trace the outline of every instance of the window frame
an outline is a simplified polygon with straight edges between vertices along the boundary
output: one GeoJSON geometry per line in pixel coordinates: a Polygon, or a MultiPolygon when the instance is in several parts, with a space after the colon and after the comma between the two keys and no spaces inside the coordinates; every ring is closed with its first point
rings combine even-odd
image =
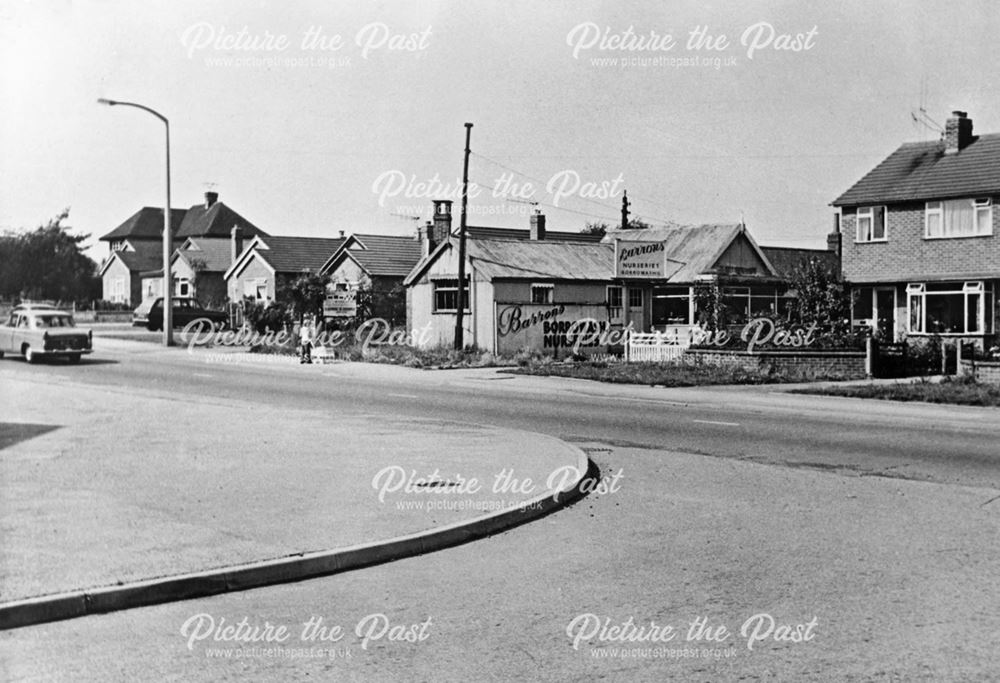
{"type": "MultiPolygon", "coordinates": [[[[458,312],[458,293],[459,287],[457,278],[443,278],[431,281],[432,289],[432,313],[437,314],[454,314],[458,312]],[[438,294],[448,292],[454,292],[455,302],[455,308],[439,307],[438,302],[438,294]]],[[[469,278],[466,278],[463,314],[470,312],[470,298],[471,293],[470,289],[469,278]]]]}
{"type": "Polygon", "coordinates": [[[943,285],[954,284],[954,288],[928,290],[926,282],[908,283],[906,289],[907,315],[907,332],[914,335],[973,336],[988,334],[989,322],[986,315],[987,289],[983,280],[948,283],[933,283],[943,285]],[[963,329],[957,332],[941,332],[929,331],[927,327],[928,296],[954,296],[962,294],[962,311],[963,329]],[[975,328],[970,330],[969,309],[970,297],[977,297],[975,328]],[[915,309],[919,316],[918,325],[919,329],[914,329],[914,315],[915,309]],[[919,307],[914,306],[915,300],[919,301],[919,307]]]}
{"type": "Polygon", "coordinates": [[[856,227],[855,242],[860,244],[888,242],[888,211],[886,205],[870,205],[872,206],[858,207],[856,211],[856,227]],[[875,237],[876,216],[881,215],[882,237],[875,237]],[[869,230],[867,238],[862,235],[862,221],[863,217],[869,221],[869,230]],[[880,210],[877,214],[876,210],[880,210]]]}
{"type": "Polygon", "coordinates": [[[928,240],[988,237],[993,235],[993,198],[989,196],[985,197],[980,196],[929,201],[925,201],[924,230],[924,239],[928,240]],[[972,224],[974,229],[973,233],[955,234],[948,234],[948,226],[946,220],[945,204],[967,202],[972,214],[972,224]],[[932,216],[937,217],[940,233],[931,235],[930,220],[932,216]],[[986,214],[986,231],[979,231],[981,212],[986,214]]]}
{"type": "Polygon", "coordinates": [[[530,294],[529,299],[532,304],[550,304],[554,303],[554,283],[532,283],[530,286],[530,294]],[[540,301],[536,300],[536,292],[545,292],[544,300],[540,301]]]}
{"type": "Polygon", "coordinates": [[[645,298],[643,289],[629,286],[627,296],[627,302],[629,310],[639,310],[643,309],[645,298]],[[638,303],[634,303],[634,295],[638,295],[638,303]]]}
{"type": "Polygon", "coordinates": [[[623,308],[624,299],[623,286],[619,285],[606,285],[606,304],[608,308],[623,308]],[[617,304],[612,300],[617,297],[617,304]],[[616,295],[615,297],[611,296],[613,291],[616,295]]]}

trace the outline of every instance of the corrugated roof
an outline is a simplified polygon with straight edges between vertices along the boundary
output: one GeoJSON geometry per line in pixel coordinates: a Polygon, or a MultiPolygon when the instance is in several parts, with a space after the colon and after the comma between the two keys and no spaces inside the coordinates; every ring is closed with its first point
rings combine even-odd
{"type": "Polygon", "coordinates": [[[1000,193],[1000,134],[981,135],[955,154],[945,154],[945,143],[941,141],[904,144],[833,202],[832,206],[857,206],[878,203],[991,195],[1000,193]]]}
{"type": "MultiPolygon", "coordinates": [[[[100,238],[101,241],[113,241],[131,237],[153,239],[161,239],[163,226],[163,209],[154,207],[143,207],[114,229],[100,238]]],[[[184,221],[186,211],[182,209],[171,209],[172,228],[175,235],[184,221]]]]}
{"type": "Polygon", "coordinates": [[[278,272],[295,273],[305,271],[316,272],[343,243],[345,238],[324,238],[277,236],[268,236],[260,239],[267,248],[255,248],[262,258],[278,272]]]}
{"type": "Polygon", "coordinates": [[[467,241],[467,249],[470,260],[477,272],[491,279],[504,278],[531,278],[561,280],[610,280],[613,276],[614,250],[609,244],[518,240],[499,240],[473,239],[467,241]]]}
{"type": "Polygon", "coordinates": [[[721,255],[737,236],[746,231],[740,224],[706,224],[697,226],[659,227],[643,229],[609,231],[603,241],[612,244],[616,238],[622,241],[649,241],[664,242],[668,266],[668,282],[685,283],[695,282],[699,276],[710,272],[721,255]],[[671,273],[670,266],[677,268],[671,273]]]}
{"type": "MultiPolygon", "coordinates": [[[[466,226],[467,239],[482,239],[530,240],[530,231],[522,229],[487,227],[477,226],[466,226]]],[[[602,241],[602,236],[598,234],[571,232],[566,232],[546,230],[544,241],[593,243],[602,241]]],[[[458,236],[457,229],[453,234],[458,236]]]]}
{"type": "Polygon", "coordinates": [[[839,259],[836,254],[828,250],[784,247],[768,247],[762,246],[761,249],[780,278],[791,279],[797,269],[805,265],[811,260],[817,260],[827,269],[835,272],[839,271],[839,259]]]}
{"type": "Polygon", "coordinates": [[[405,277],[420,260],[422,253],[421,241],[413,237],[364,234],[353,235],[364,249],[346,249],[345,252],[355,259],[370,276],[405,277]]]}
{"type": "Polygon", "coordinates": [[[198,204],[193,206],[186,211],[180,227],[175,233],[176,237],[181,238],[193,236],[230,238],[232,228],[238,226],[242,228],[244,238],[248,239],[258,235],[268,235],[219,200],[206,209],[205,204],[198,204]]]}

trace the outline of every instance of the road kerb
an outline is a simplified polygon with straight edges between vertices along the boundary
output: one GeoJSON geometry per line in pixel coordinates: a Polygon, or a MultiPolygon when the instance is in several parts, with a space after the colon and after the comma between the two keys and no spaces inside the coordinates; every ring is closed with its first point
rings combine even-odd
{"type": "Polygon", "coordinates": [[[445,549],[511,529],[551,513],[585,496],[584,481],[599,478],[599,470],[580,448],[563,443],[577,454],[577,477],[558,492],[548,491],[517,506],[472,519],[425,531],[376,542],[323,551],[304,553],[239,565],[96,588],[29,598],[0,604],[0,630],[4,630],[151,605],[190,599],[321,577],[445,549]]]}

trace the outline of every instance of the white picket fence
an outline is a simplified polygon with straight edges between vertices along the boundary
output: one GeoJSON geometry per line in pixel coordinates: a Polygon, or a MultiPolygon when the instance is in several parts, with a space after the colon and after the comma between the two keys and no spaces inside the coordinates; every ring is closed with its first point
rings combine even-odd
{"type": "Polygon", "coordinates": [[[690,344],[690,339],[686,336],[682,338],[677,336],[654,332],[650,333],[642,333],[630,332],[625,344],[625,362],[674,362],[680,359],[690,344]]]}

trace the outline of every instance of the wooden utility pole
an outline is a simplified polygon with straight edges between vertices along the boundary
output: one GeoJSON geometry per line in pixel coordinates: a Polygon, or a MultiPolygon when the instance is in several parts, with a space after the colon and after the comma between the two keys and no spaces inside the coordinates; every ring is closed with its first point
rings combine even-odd
{"type": "Polygon", "coordinates": [[[454,341],[454,348],[461,351],[464,347],[464,330],[463,326],[464,306],[467,297],[465,289],[465,280],[467,209],[469,158],[470,154],[470,140],[473,123],[465,123],[466,132],[464,156],[459,238],[458,269],[458,295],[454,341]]]}
{"type": "Polygon", "coordinates": [[[628,229],[629,223],[629,209],[630,203],[627,198],[627,191],[623,192],[621,215],[621,224],[620,229],[624,230],[628,229]]]}

